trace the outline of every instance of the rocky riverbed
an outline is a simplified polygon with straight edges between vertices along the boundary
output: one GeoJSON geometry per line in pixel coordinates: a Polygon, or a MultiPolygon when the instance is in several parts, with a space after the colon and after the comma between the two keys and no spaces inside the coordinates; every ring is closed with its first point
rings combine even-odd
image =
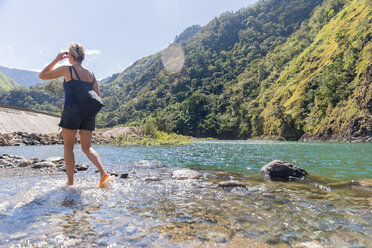
{"type": "Polygon", "coordinates": [[[83,170],[76,170],[76,186],[65,188],[64,160],[59,157],[51,157],[41,160],[37,158],[27,158],[4,153],[0,157],[0,201],[0,219],[3,224],[0,230],[0,246],[75,246],[80,247],[103,246],[119,246],[142,247],[152,245],[156,247],[344,247],[366,247],[370,240],[370,213],[372,185],[371,180],[335,182],[317,175],[297,174],[301,170],[293,165],[275,160],[263,167],[261,174],[247,175],[224,171],[212,170],[198,170],[190,168],[174,168],[162,163],[145,160],[108,166],[112,173],[118,176],[110,188],[102,190],[97,187],[98,177],[93,166],[82,166],[83,170]],[[270,177],[273,171],[288,170],[293,167],[292,176],[298,179],[272,181],[270,177]]]}

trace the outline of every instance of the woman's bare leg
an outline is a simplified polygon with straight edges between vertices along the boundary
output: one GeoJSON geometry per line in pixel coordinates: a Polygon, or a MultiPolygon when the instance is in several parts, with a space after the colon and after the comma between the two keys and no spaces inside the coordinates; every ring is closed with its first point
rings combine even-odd
{"type": "Polygon", "coordinates": [[[77,131],[78,130],[74,130],[62,128],[63,132],[64,148],[64,158],[66,165],[66,170],[68,181],[67,180],[67,185],[72,185],[74,184],[73,175],[74,177],[75,159],[73,150],[74,146],[75,138],[77,131]]]}
{"type": "Polygon", "coordinates": [[[101,178],[101,182],[104,178],[104,177],[109,175],[105,170],[98,154],[91,146],[91,142],[92,132],[91,130],[80,130],[80,141],[82,150],[86,155],[91,162],[97,167],[100,173],[101,178]]]}

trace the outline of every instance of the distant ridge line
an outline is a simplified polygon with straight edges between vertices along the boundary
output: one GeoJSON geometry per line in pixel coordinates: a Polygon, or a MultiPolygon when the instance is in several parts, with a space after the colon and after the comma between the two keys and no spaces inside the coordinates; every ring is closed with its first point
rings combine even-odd
{"type": "Polygon", "coordinates": [[[54,117],[56,117],[60,118],[62,116],[58,115],[57,115],[46,112],[34,110],[21,107],[13,106],[2,104],[0,104],[0,108],[5,108],[17,110],[30,112],[42,114],[54,117]]]}

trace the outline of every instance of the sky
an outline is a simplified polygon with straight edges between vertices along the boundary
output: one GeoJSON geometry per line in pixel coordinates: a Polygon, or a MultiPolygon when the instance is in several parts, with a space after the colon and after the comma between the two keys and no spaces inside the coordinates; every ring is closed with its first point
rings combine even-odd
{"type": "Polygon", "coordinates": [[[94,72],[97,78],[102,79],[116,73],[121,72],[137,60],[165,49],[169,44],[173,42],[175,37],[188,27],[195,24],[205,25],[214,18],[227,11],[235,11],[253,4],[258,0],[120,0],[0,0],[0,65],[12,68],[34,70],[39,71],[52,61],[58,53],[67,49],[69,42],[79,42],[86,48],[86,58],[83,65],[94,72]]]}

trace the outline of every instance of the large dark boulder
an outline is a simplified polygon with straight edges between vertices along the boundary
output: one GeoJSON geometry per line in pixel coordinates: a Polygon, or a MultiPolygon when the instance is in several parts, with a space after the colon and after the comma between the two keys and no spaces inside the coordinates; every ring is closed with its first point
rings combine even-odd
{"type": "Polygon", "coordinates": [[[291,163],[278,160],[275,160],[262,167],[261,172],[263,174],[273,180],[283,180],[288,181],[294,179],[301,179],[308,175],[307,171],[291,163]]]}

